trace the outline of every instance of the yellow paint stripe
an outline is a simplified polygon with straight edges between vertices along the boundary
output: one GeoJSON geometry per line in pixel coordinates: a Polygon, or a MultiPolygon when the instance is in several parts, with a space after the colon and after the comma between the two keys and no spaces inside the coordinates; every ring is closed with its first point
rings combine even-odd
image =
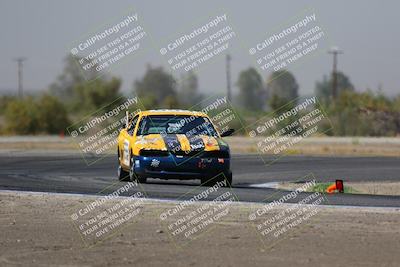
{"type": "Polygon", "coordinates": [[[190,143],[187,137],[185,136],[187,135],[181,134],[177,134],[177,138],[180,143],[180,144],[182,151],[189,151],[191,150],[190,143]]]}
{"type": "Polygon", "coordinates": [[[220,148],[217,139],[214,137],[207,136],[203,135],[201,135],[201,137],[205,146],[204,150],[207,151],[211,151],[220,150],[220,148]]]}

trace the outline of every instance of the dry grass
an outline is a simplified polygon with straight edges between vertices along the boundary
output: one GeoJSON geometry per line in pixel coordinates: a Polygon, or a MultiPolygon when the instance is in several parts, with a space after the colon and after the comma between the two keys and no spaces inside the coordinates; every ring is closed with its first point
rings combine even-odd
{"type": "MultiPolygon", "coordinates": [[[[391,195],[396,196],[400,195],[400,182],[344,182],[344,187],[345,193],[358,194],[384,195],[391,195]]],[[[287,182],[278,183],[277,188],[284,190],[294,190],[300,187],[302,185],[298,183],[287,182]]],[[[320,191],[328,187],[329,185],[334,183],[334,180],[330,183],[321,183],[317,184],[314,188],[310,189],[310,191],[320,191]]]]}

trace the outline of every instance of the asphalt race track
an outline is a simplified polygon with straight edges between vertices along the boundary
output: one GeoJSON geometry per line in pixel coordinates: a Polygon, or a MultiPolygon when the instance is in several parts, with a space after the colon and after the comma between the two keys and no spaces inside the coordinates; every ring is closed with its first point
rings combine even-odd
{"type": "MultiPolygon", "coordinates": [[[[234,155],[232,160],[233,178],[233,184],[232,189],[224,189],[219,190],[232,190],[238,200],[248,202],[269,202],[278,199],[289,192],[266,188],[255,188],[250,185],[281,181],[302,181],[302,178],[311,174],[320,182],[342,179],[346,181],[400,181],[400,158],[380,157],[321,157],[299,156],[287,156],[275,161],[269,157],[261,158],[257,155],[234,155]]],[[[90,194],[108,194],[125,184],[118,181],[116,177],[117,161],[115,156],[108,156],[89,166],[85,162],[78,154],[65,155],[47,154],[24,154],[0,154],[0,190],[6,190],[90,194]]],[[[147,184],[140,185],[140,189],[150,198],[165,199],[189,199],[194,195],[204,189],[197,180],[186,181],[149,179],[147,184]]],[[[336,205],[391,207],[400,207],[400,196],[382,196],[338,194],[326,196],[327,201],[323,204],[336,205]]],[[[297,202],[310,194],[302,192],[298,198],[287,202],[297,202]]],[[[208,199],[213,199],[214,195],[210,194],[208,199]]]]}

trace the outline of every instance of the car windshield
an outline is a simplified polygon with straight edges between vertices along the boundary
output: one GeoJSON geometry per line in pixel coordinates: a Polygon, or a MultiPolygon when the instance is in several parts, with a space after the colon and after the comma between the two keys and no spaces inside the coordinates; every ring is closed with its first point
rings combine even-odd
{"type": "Polygon", "coordinates": [[[205,135],[209,136],[218,137],[217,132],[211,123],[208,118],[204,117],[197,116],[183,115],[152,115],[143,117],[140,122],[137,135],[160,134],[184,134],[188,136],[201,135],[205,135]]]}

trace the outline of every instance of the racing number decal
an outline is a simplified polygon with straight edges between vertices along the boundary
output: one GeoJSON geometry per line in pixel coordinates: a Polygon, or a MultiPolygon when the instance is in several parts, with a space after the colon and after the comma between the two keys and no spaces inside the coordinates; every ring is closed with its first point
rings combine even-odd
{"type": "Polygon", "coordinates": [[[130,165],[130,161],[129,144],[129,140],[125,139],[124,141],[123,148],[123,161],[124,165],[128,166],[130,165]]]}
{"type": "Polygon", "coordinates": [[[181,145],[179,141],[177,136],[174,134],[172,135],[162,135],[165,144],[168,150],[169,151],[174,153],[178,152],[182,150],[181,145]]]}
{"type": "Polygon", "coordinates": [[[199,136],[191,136],[187,138],[189,139],[191,151],[203,151],[205,147],[205,145],[201,137],[199,136]]]}

